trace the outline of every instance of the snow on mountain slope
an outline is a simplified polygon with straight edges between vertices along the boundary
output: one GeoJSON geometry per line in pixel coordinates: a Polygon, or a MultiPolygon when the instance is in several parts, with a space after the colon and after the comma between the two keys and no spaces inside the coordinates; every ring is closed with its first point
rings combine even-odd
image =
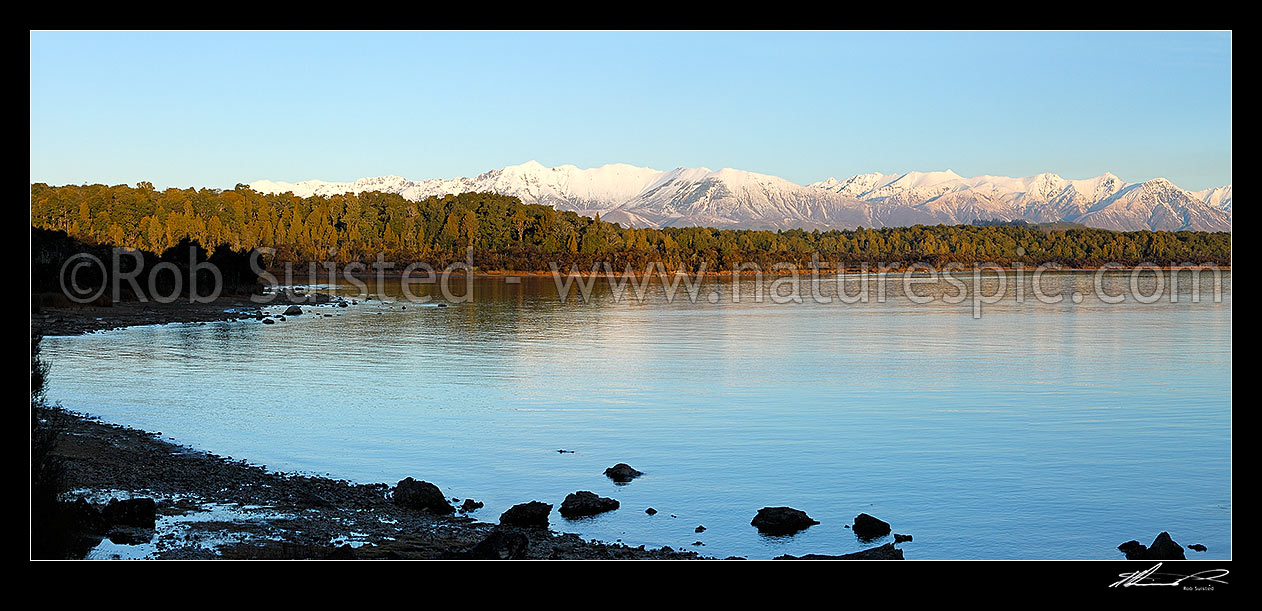
{"type": "Polygon", "coordinates": [[[1230,231],[1230,215],[1222,210],[1208,206],[1192,193],[1179,188],[1163,177],[1128,186],[1112,196],[1097,203],[1077,221],[1093,227],[1131,231],[1146,229],[1175,231],[1191,227],[1204,230],[1219,231],[1230,231]]]}
{"type": "Polygon", "coordinates": [[[1138,190],[1111,173],[1087,179],[1067,180],[1051,172],[1019,178],[987,175],[965,178],[949,170],[940,172],[910,172],[902,175],[862,174],[843,180],[832,178],[811,186],[833,192],[845,192],[876,206],[875,218],[887,225],[914,222],[962,223],[980,219],[1023,220],[1034,222],[1069,221],[1109,229],[1231,230],[1230,186],[1193,193],[1183,190],[1163,179],[1143,183],[1147,188],[1138,190]]]}
{"type": "Polygon", "coordinates": [[[1198,191],[1191,193],[1197,198],[1209,206],[1225,210],[1231,212],[1232,189],[1232,185],[1226,185],[1226,186],[1198,191]]]}
{"type": "Polygon", "coordinates": [[[469,192],[490,192],[515,196],[528,203],[541,204],[636,226],[705,226],[747,228],[841,228],[967,223],[982,220],[1070,221],[1110,229],[1158,229],[1231,230],[1231,185],[1190,193],[1162,179],[1132,185],[1109,173],[1089,179],[1069,180],[1049,172],[1027,177],[989,176],[963,177],[950,170],[896,174],[867,173],[840,180],[833,178],[803,186],[775,176],[733,169],[682,168],[666,171],[615,163],[585,170],[568,164],[551,168],[532,161],[495,170],[470,178],[411,180],[396,176],[365,178],[350,182],[305,181],[294,183],[259,180],[249,186],[262,193],[292,192],[303,197],[374,191],[396,193],[410,200],[469,192]]]}
{"type": "Polygon", "coordinates": [[[855,226],[869,222],[864,204],[853,198],[796,184],[778,177],[727,168],[715,171],[706,168],[688,169],[681,168],[667,173],[643,192],[618,206],[617,211],[635,214],[658,225],[704,225],[773,228],[844,226],[855,226]]]}

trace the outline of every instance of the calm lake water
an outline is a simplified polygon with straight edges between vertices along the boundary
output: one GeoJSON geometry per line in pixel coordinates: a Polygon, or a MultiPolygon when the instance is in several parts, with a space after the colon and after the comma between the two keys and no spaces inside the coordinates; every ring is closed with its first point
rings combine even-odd
{"type": "MultiPolygon", "coordinates": [[[[1217,304],[1208,287],[1194,304],[1186,281],[1176,302],[1105,304],[1090,296],[1080,303],[1003,300],[974,318],[971,302],[914,304],[894,285],[885,304],[753,303],[753,280],[739,282],[744,301],[731,304],[732,282],[717,283],[717,302],[666,301],[658,285],[644,303],[614,301],[602,283],[591,303],[560,300],[551,278],[477,279],[474,302],[439,308],[397,302],[398,285],[386,287],[386,299],[266,326],[256,321],[143,327],[44,341],[53,366],[48,397],[71,409],[151,431],[188,445],[283,470],[298,470],[366,482],[393,482],[408,476],[435,482],[450,496],[486,502],[474,516],[493,523],[512,504],[538,499],[558,506],[567,493],[587,489],[622,501],[619,510],[574,523],[552,513],[553,528],[603,540],[694,549],[707,555],[767,558],[786,553],[846,553],[886,542],[860,543],[846,526],[860,511],[878,516],[916,539],[901,545],[909,559],[1122,558],[1115,546],[1133,538],[1146,544],[1165,529],[1181,544],[1204,543],[1210,551],[1189,558],[1231,558],[1231,275],[1226,272],[1217,304]],[[749,523],[760,506],[799,507],[821,523],[793,537],[761,537],[749,523]],[[616,486],[601,473],[621,461],[646,473],[628,486],[616,486]]],[[[1090,273],[1044,275],[1044,290],[1091,292],[1090,273]]],[[[1111,272],[1103,282],[1113,295],[1131,276],[1111,272]]]]}

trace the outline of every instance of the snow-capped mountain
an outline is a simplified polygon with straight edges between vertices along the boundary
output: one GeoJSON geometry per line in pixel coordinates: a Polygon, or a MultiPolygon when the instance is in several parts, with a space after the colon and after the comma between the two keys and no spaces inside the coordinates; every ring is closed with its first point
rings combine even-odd
{"type": "Polygon", "coordinates": [[[1090,179],[1072,180],[1048,173],[1019,178],[996,176],[963,177],[952,171],[860,174],[843,180],[833,178],[803,186],[778,177],[734,169],[682,168],[664,171],[618,163],[584,170],[569,164],[550,168],[533,161],[490,171],[471,178],[411,180],[396,176],[365,178],[350,182],[305,181],[289,183],[260,180],[248,185],[261,193],[291,192],[302,197],[373,191],[396,193],[410,200],[469,192],[492,192],[587,215],[600,213],[605,220],[638,226],[705,226],[743,228],[844,228],[966,223],[984,220],[1070,221],[1108,229],[1231,230],[1231,185],[1190,193],[1161,178],[1132,185],[1109,173],[1090,179]]]}
{"type": "Polygon", "coordinates": [[[939,172],[909,172],[905,174],[862,174],[843,180],[832,178],[810,185],[816,188],[851,196],[874,205],[874,218],[886,225],[903,225],[911,223],[965,223],[980,219],[1023,220],[1034,222],[1069,221],[1095,227],[1119,230],[1191,230],[1229,231],[1231,227],[1231,185],[1195,192],[1185,191],[1163,178],[1131,184],[1110,173],[1088,179],[1072,180],[1050,173],[1018,178],[988,175],[964,178],[950,170],[939,172]]]}
{"type": "Polygon", "coordinates": [[[1220,208],[1231,212],[1231,207],[1232,185],[1226,185],[1226,186],[1198,191],[1192,193],[1194,196],[1212,207],[1220,208]]]}

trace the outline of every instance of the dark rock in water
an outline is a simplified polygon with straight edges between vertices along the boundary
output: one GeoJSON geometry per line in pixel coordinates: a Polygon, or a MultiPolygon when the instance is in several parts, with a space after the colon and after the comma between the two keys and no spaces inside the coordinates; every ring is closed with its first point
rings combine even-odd
{"type": "Polygon", "coordinates": [[[1151,545],[1149,545],[1147,552],[1148,559],[1153,560],[1181,560],[1186,559],[1182,546],[1173,541],[1171,537],[1168,533],[1163,531],[1157,537],[1151,545]]]}
{"type": "Polygon", "coordinates": [[[559,449],[558,448],[557,453],[563,454],[570,453],[574,453],[574,451],[573,450],[559,449]]]}
{"type": "Polygon", "coordinates": [[[80,497],[69,505],[67,513],[72,527],[76,530],[81,532],[99,535],[105,534],[109,530],[109,526],[98,507],[88,502],[84,498],[80,497]]]}
{"type": "Polygon", "coordinates": [[[862,540],[869,540],[881,537],[890,534],[891,528],[889,524],[865,513],[860,513],[854,520],[852,528],[856,535],[862,540]]]}
{"type": "Polygon", "coordinates": [[[444,303],[440,303],[436,305],[438,306],[437,307],[443,308],[448,307],[448,304],[444,303]]]}
{"type": "Polygon", "coordinates": [[[894,536],[894,542],[896,543],[909,542],[913,540],[912,535],[900,534],[896,533],[892,536],[894,536]]]}
{"type": "Polygon", "coordinates": [[[270,318],[264,318],[262,321],[263,324],[274,324],[277,322],[276,321],[270,318]]]}
{"type": "Polygon", "coordinates": [[[590,491],[580,491],[567,495],[559,509],[559,514],[568,519],[594,515],[605,512],[618,509],[620,505],[618,501],[611,498],[601,497],[590,491]]]}
{"type": "Polygon", "coordinates": [[[809,554],[798,557],[787,555],[776,557],[775,560],[904,560],[903,551],[888,543],[881,546],[848,554],[838,555],[809,554]]]}
{"type": "Polygon", "coordinates": [[[465,499],[460,508],[461,513],[468,513],[481,508],[485,505],[481,502],[476,501],[472,499],[465,499]]]}
{"type": "Polygon", "coordinates": [[[452,514],[455,510],[448,502],[437,486],[431,483],[423,481],[418,481],[409,477],[397,483],[394,491],[393,500],[396,505],[413,509],[422,510],[438,514],[452,514]]]}
{"type": "Polygon", "coordinates": [[[341,308],[345,308],[349,306],[347,302],[343,300],[339,300],[337,304],[337,306],[341,308]]]}
{"type": "Polygon", "coordinates": [[[1203,552],[1207,551],[1207,547],[1201,544],[1191,544],[1186,547],[1191,550],[1199,552],[1203,552]]]}
{"type": "Polygon", "coordinates": [[[286,321],[286,317],[282,315],[278,315],[277,318],[280,321],[286,321]]]}
{"type": "Polygon", "coordinates": [[[643,473],[633,468],[625,463],[620,463],[612,467],[607,468],[603,473],[608,477],[618,483],[626,483],[637,477],[641,476],[643,473]]]}
{"type": "Polygon", "coordinates": [[[553,505],[537,501],[515,505],[500,515],[500,525],[540,528],[548,528],[549,516],[552,510],[553,505]]]}
{"type": "Polygon", "coordinates": [[[1126,542],[1118,546],[1119,550],[1123,552],[1127,560],[1182,560],[1186,559],[1183,549],[1180,545],[1173,541],[1168,532],[1163,531],[1156,537],[1151,545],[1147,547],[1134,540],[1126,542]]]}
{"type": "Polygon", "coordinates": [[[130,526],[148,528],[152,529],[156,522],[156,502],[151,498],[138,498],[126,500],[111,500],[101,513],[105,522],[114,526],[130,526]]]}
{"type": "Polygon", "coordinates": [[[656,514],[659,512],[654,508],[650,507],[645,510],[645,513],[651,516],[656,514]]]}
{"type": "Polygon", "coordinates": [[[451,559],[504,560],[526,559],[530,541],[527,535],[519,531],[496,528],[484,539],[476,545],[465,552],[444,553],[442,557],[451,559]]]}
{"type": "Polygon", "coordinates": [[[326,555],[326,559],[335,560],[354,560],[357,556],[354,548],[348,544],[344,544],[336,548],[331,551],[326,555]]]}
{"type": "Polygon", "coordinates": [[[699,533],[706,531],[706,527],[702,526],[704,525],[701,525],[697,526],[694,532],[699,533]]]}
{"type": "Polygon", "coordinates": [[[283,313],[284,315],[291,316],[301,315],[303,312],[301,308],[296,305],[290,305],[283,313]]]}
{"type": "Polygon", "coordinates": [[[812,519],[803,511],[787,507],[765,507],[760,509],[755,517],[751,522],[761,533],[772,535],[792,535],[820,522],[812,519]]]}
{"type": "Polygon", "coordinates": [[[691,544],[694,546],[702,546],[706,545],[702,542],[700,541],[696,541],[691,544]]]}

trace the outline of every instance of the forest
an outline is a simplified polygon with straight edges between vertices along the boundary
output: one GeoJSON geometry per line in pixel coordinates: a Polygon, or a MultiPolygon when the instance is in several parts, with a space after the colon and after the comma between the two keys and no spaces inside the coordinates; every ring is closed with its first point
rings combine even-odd
{"type": "Polygon", "coordinates": [[[223,245],[241,253],[263,247],[276,249],[265,264],[321,262],[373,262],[380,252],[391,262],[426,262],[439,267],[464,259],[472,248],[475,270],[548,271],[552,262],[564,268],[576,263],[583,270],[602,260],[621,270],[628,264],[637,270],[656,260],[671,269],[722,271],[744,264],[790,263],[806,269],[815,255],[826,269],[854,268],[863,263],[901,265],[985,262],[1003,265],[1055,263],[1070,267],[1095,267],[1106,263],[1171,265],[1194,264],[1231,265],[1230,233],[1138,231],[1124,232],[1084,228],[1042,227],[1019,222],[842,230],[750,230],[695,227],[640,228],[623,226],[492,193],[468,193],[410,201],[398,195],[375,192],[304,198],[289,194],[261,194],[242,184],[233,189],[156,189],[147,181],[135,185],[31,185],[31,227],[62,231],[78,241],[161,253],[186,240],[212,248],[223,245]]]}

